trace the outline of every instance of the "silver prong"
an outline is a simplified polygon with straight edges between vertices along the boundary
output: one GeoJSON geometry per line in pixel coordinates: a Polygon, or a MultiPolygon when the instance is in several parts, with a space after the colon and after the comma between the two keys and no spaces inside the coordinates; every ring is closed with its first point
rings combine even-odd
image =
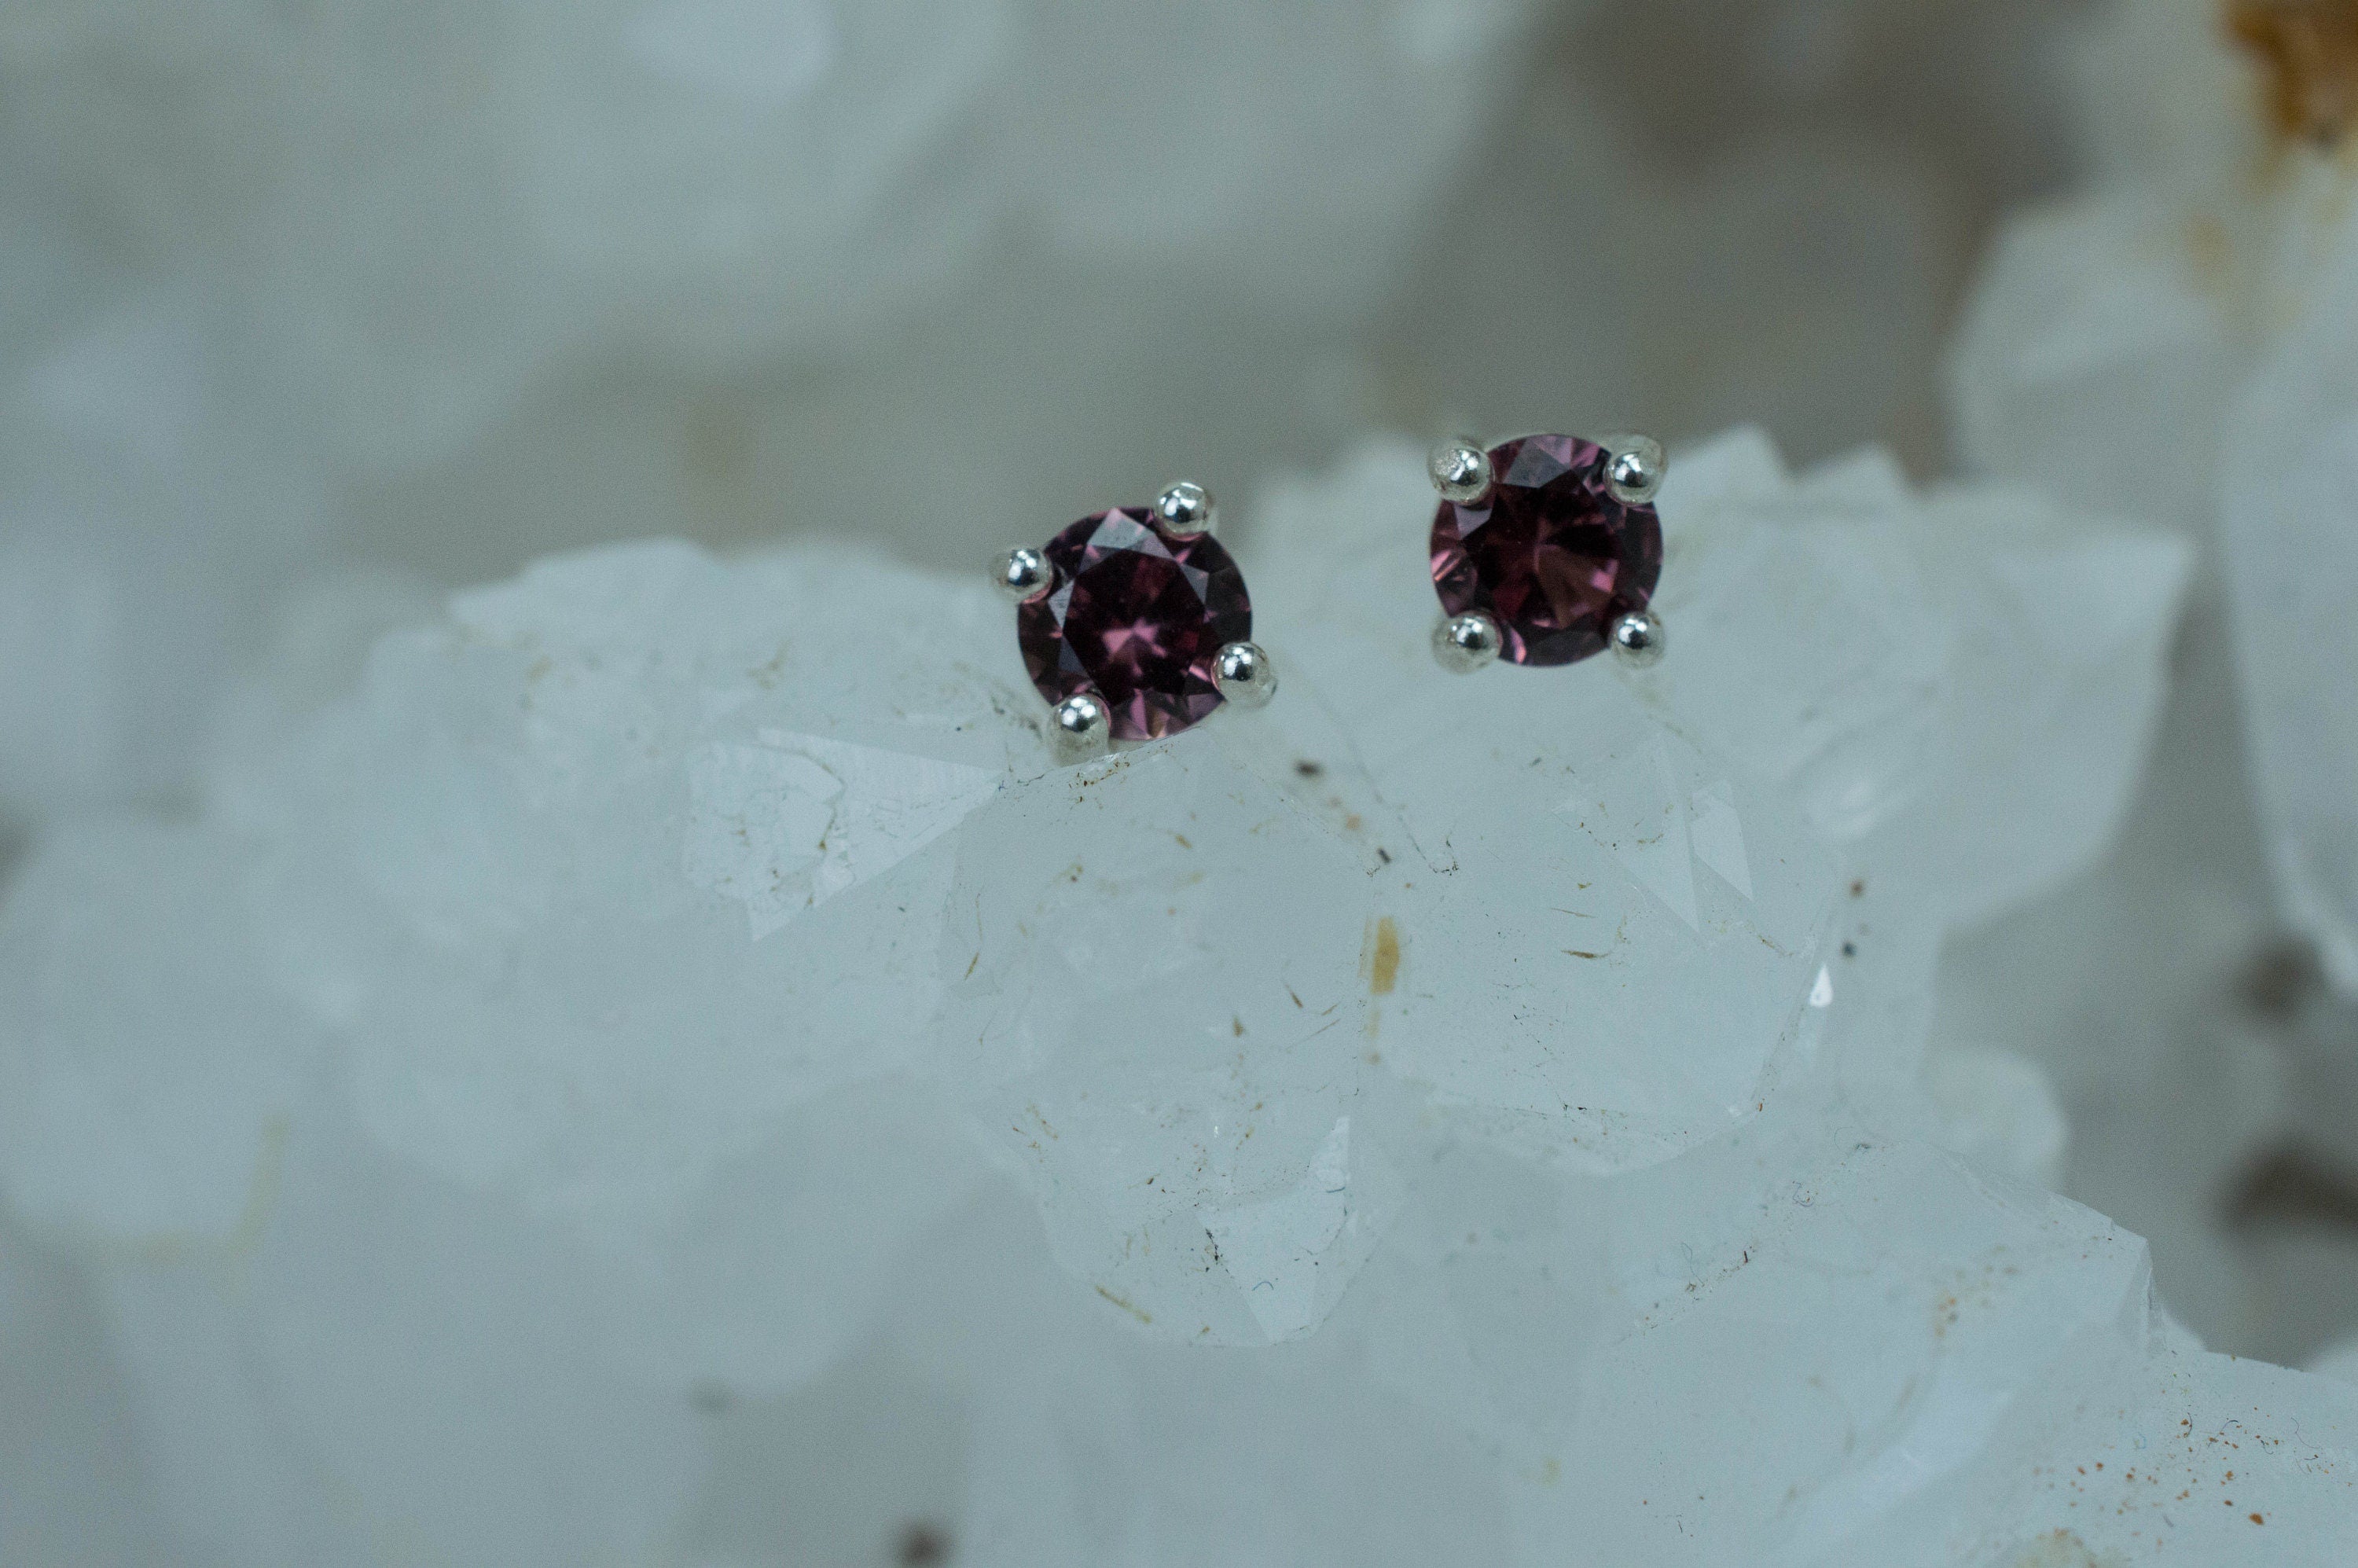
{"type": "Polygon", "coordinates": [[[1477,611],[1455,616],[1444,615],[1432,634],[1434,657],[1444,669],[1458,674],[1472,674],[1497,661],[1503,649],[1503,633],[1498,622],[1489,615],[1477,611]]]}
{"type": "Polygon", "coordinates": [[[1606,485],[1613,497],[1626,505],[1650,505],[1658,496],[1667,473],[1667,454],[1660,442],[1641,435],[1609,435],[1599,443],[1607,450],[1606,485]]]}
{"type": "Polygon", "coordinates": [[[1225,644],[1216,655],[1215,681],[1225,700],[1250,709],[1263,707],[1275,696],[1278,686],[1277,671],[1267,652],[1252,642],[1241,641],[1225,644]]]}
{"type": "Polygon", "coordinates": [[[1008,551],[993,559],[992,579],[1003,595],[1011,600],[1021,601],[1055,589],[1057,579],[1056,569],[1041,550],[1027,546],[1008,551]]]}
{"type": "Polygon", "coordinates": [[[1109,741],[1110,714],[1106,703],[1095,692],[1082,691],[1057,703],[1053,708],[1051,739],[1054,749],[1064,761],[1079,761],[1105,751],[1109,741]]]}
{"type": "Polygon", "coordinates": [[[1648,668],[1659,663],[1666,651],[1666,630],[1660,617],[1650,608],[1623,612],[1608,627],[1608,642],[1623,665],[1631,668],[1648,668]]]}
{"type": "Polygon", "coordinates": [[[1213,495],[1201,485],[1183,481],[1167,488],[1157,500],[1153,508],[1157,518],[1170,533],[1184,537],[1209,534],[1217,527],[1217,509],[1213,495]]]}
{"type": "Polygon", "coordinates": [[[1435,489],[1444,501],[1466,505],[1479,503],[1488,493],[1495,480],[1489,456],[1480,444],[1468,437],[1454,437],[1434,446],[1429,458],[1428,474],[1435,489]]]}

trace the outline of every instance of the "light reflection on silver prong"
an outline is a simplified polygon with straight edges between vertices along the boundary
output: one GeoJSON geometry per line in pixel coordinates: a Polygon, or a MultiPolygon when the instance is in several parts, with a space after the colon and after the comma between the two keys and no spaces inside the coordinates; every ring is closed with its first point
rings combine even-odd
{"type": "Polygon", "coordinates": [[[1429,458],[1428,474],[1436,491],[1445,502],[1466,505],[1476,504],[1489,493],[1494,477],[1490,459],[1480,444],[1469,438],[1455,437],[1435,445],[1429,458]]]}
{"type": "Polygon", "coordinates": [[[1268,653],[1253,642],[1242,641],[1224,644],[1216,656],[1215,681],[1225,700],[1250,709],[1263,707],[1275,696],[1278,686],[1278,675],[1268,653]]]}
{"type": "Polygon", "coordinates": [[[1434,657],[1444,669],[1457,674],[1472,674],[1497,661],[1503,649],[1503,633],[1497,621],[1479,611],[1454,616],[1444,614],[1432,634],[1434,657]]]}
{"type": "Polygon", "coordinates": [[[1657,498],[1667,473],[1667,454],[1660,442],[1641,435],[1619,435],[1605,438],[1601,443],[1607,451],[1606,485],[1613,497],[1626,505],[1650,505],[1657,498]]]}
{"type": "Polygon", "coordinates": [[[1167,488],[1158,498],[1153,508],[1157,518],[1170,533],[1184,537],[1211,533],[1217,527],[1217,509],[1213,495],[1200,484],[1184,481],[1167,488]]]}
{"type": "Polygon", "coordinates": [[[992,573],[994,583],[1008,600],[1019,602],[1055,589],[1057,578],[1056,569],[1042,551],[1033,547],[1024,546],[1010,550],[993,559],[992,573]]]}
{"type": "Polygon", "coordinates": [[[1666,650],[1666,630],[1660,617],[1649,608],[1624,612],[1608,627],[1608,642],[1623,665],[1636,669],[1649,668],[1660,661],[1666,650]]]}
{"type": "Polygon", "coordinates": [[[1061,700],[1052,710],[1052,742],[1061,760],[1076,762],[1104,752],[1109,743],[1110,712],[1104,700],[1094,692],[1083,691],[1061,700]]]}

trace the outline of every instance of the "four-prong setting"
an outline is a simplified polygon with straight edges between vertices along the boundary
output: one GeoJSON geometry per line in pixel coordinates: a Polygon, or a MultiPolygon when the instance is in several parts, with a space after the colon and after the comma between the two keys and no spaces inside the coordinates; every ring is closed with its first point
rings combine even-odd
{"type": "Polygon", "coordinates": [[[1217,522],[1217,506],[1209,490],[1191,481],[1181,481],[1164,490],[1154,504],[1154,514],[1166,531],[1184,539],[1213,533],[1217,522]]]}
{"type": "MultiPolygon", "coordinates": [[[[1653,505],[1668,469],[1662,446],[1645,436],[1611,437],[1602,443],[1542,434],[1485,448],[1463,437],[1439,442],[1429,456],[1429,476],[1442,500],[1432,532],[1432,572],[1444,611],[1431,643],[1443,668],[1469,675],[1502,659],[1526,665],[1568,665],[1610,649],[1627,668],[1642,669],[1660,662],[1666,645],[1662,621],[1649,606],[1663,557],[1660,518],[1653,505]]],[[[1082,519],[1042,548],[1013,548],[993,562],[994,586],[1017,603],[1019,639],[1032,679],[1052,708],[1055,747],[1064,756],[1180,733],[1227,704],[1260,708],[1276,694],[1278,676],[1267,652],[1250,640],[1251,609],[1239,571],[1212,535],[1218,514],[1209,491],[1185,481],[1168,487],[1149,509],[1118,509],[1082,519]]]]}
{"type": "Polygon", "coordinates": [[[1666,630],[1660,615],[1650,608],[1627,611],[1616,619],[1609,629],[1608,641],[1620,664],[1630,669],[1647,669],[1660,663],[1666,650],[1666,630]]]}
{"type": "Polygon", "coordinates": [[[1007,599],[1018,603],[1055,589],[1057,585],[1057,571],[1042,550],[1029,546],[1010,549],[992,562],[993,583],[1007,599]]]}
{"type": "Polygon", "coordinates": [[[1247,709],[1265,707],[1274,697],[1279,684],[1276,669],[1267,652],[1255,643],[1241,640],[1222,646],[1215,660],[1215,681],[1225,701],[1247,709]]]}
{"type": "Polygon", "coordinates": [[[1438,442],[1428,458],[1428,476],[1444,502],[1460,505],[1477,505],[1487,497],[1495,478],[1490,456],[1479,443],[1462,436],[1438,442]]]}
{"type": "Polygon", "coordinates": [[[1476,611],[1453,616],[1444,613],[1433,631],[1432,645],[1435,660],[1444,669],[1455,674],[1472,674],[1498,661],[1503,647],[1503,634],[1498,622],[1487,614],[1476,611]]]}
{"type": "MultiPolygon", "coordinates": [[[[1653,501],[1667,464],[1660,444],[1639,436],[1611,438],[1605,444],[1561,435],[1537,435],[1508,440],[1479,453],[1470,440],[1444,441],[1433,453],[1430,475],[1442,496],[1430,537],[1431,570],[1444,616],[1434,650],[1446,668],[1470,671],[1496,659],[1526,665],[1570,665],[1617,647],[1617,628],[1626,617],[1645,616],[1663,564],[1660,521],[1653,501]]],[[[1634,664],[1660,650],[1660,622],[1648,617],[1622,653],[1634,664]]]]}
{"type": "Polygon", "coordinates": [[[1267,653],[1252,642],[1252,611],[1241,572],[1212,532],[1216,517],[1212,497],[1201,485],[1174,485],[1151,507],[1119,508],[1083,518],[1040,548],[1011,550],[992,565],[995,584],[1016,603],[1017,637],[1029,676],[1054,714],[1058,753],[1166,738],[1191,728],[1229,702],[1256,707],[1273,694],[1277,679],[1267,653]]]}

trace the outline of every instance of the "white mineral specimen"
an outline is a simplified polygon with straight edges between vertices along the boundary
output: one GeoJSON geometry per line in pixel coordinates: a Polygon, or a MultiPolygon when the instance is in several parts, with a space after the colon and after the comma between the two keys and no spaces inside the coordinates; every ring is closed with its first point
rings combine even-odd
{"type": "MultiPolygon", "coordinates": [[[[2283,47],[2238,56],[2212,0],[2111,5],[2079,59],[2089,186],[2081,196],[2017,222],[2001,242],[1971,308],[1951,370],[1960,449],[1970,469],[2036,481],[2079,508],[2169,528],[2199,543],[2204,561],[2178,654],[2179,693],[2136,828],[2099,882],[1952,957],[1944,988],[1944,1039],[2022,1051],[2048,1064],[2075,1127],[2069,1190],[2151,1237],[2172,1305],[2215,1344],[2288,1358],[2358,1325],[2344,1292],[2318,1290],[2309,1264],[2222,1231],[2238,1171],[2313,1125],[2312,1150],[2346,1164],[2358,1083],[2337,1070],[2290,1089],[2287,1065],[2347,1059],[2347,1044],[2287,1027],[2287,1007],[2255,1008],[2251,974],[2279,967],[2287,924],[2315,943],[2338,987],[2358,986],[2358,860],[2346,810],[2358,769],[2358,722],[2346,700],[2358,654],[2345,609],[2358,570],[2342,453],[2358,397],[2346,371],[2358,292],[2341,54],[2312,49],[2319,16],[2300,6],[2242,6],[2241,24],[2283,47]],[[2114,1001],[2088,1006],[2090,974],[2105,975],[2114,1001]]],[[[2318,1233],[2343,1278],[2358,1269],[2358,1246],[2318,1233]]]]}
{"type": "Polygon", "coordinates": [[[2329,971],[2346,992],[2358,992],[2358,822],[2350,807],[2358,789],[2358,633],[2351,611],[2358,573],[2358,223],[2342,223],[2314,296],[2243,387],[2228,419],[2220,478],[2228,584],[2233,590],[2246,724],[2277,881],[2289,917],[2318,940],[2329,971]]]}
{"type": "Polygon", "coordinates": [[[564,361],[619,351],[730,373],[809,363],[949,297],[996,251],[1055,265],[1060,281],[1151,275],[1282,313],[1344,320],[1390,282],[1410,229],[1499,97],[1491,85],[1536,9],[1528,0],[1401,0],[1364,6],[1273,9],[1239,3],[1186,16],[1036,0],[505,0],[461,5],[352,0],[295,9],[241,3],[185,9],[134,0],[43,0],[0,16],[0,52],[24,164],[65,185],[135,253],[171,256],[222,288],[263,378],[341,449],[374,462],[449,451],[564,361]]]}
{"type": "Polygon", "coordinates": [[[2351,221],[2349,162],[2291,134],[2333,141],[2348,124],[2285,125],[2283,105],[2324,107],[2334,87],[2325,78],[2268,81],[2234,57],[2214,5],[2119,5],[2086,52],[2088,127],[2099,179],[2087,196],[2022,222],[2004,239],[1970,314],[1953,368],[1960,445],[1975,469],[2039,481],[2080,507],[2164,524],[2212,542],[2234,610],[2235,653],[2269,857],[2286,914],[2319,943],[2338,985],[2358,990],[2358,848],[2346,806],[2358,777],[2358,718],[2341,697],[2358,678],[2358,636],[2344,611],[2358,571],[2348,452],[2358,393],[2348,369],[2358,311],[2358,227],[2351,221]]]}
{"type": "Polygon", "coordinates": [[[318,558],[328,543],[317,524],[317,476],[248,434],[226,409],[215,365],[186,297],[147,295],[29,351],[21,373],[0,391],[0,808],[33,816],[166,795],[182,786],[251,622],[265,619],[277,591],[318,558]]]}
{"type": "Polygon", "coordinates": [[[867,1561],[932,1540],[970,1563],[1790,1563],[2341,1562],[2357,1543],[2358,1396],[2344,1385],[2206,1355],[2151,1307],[2142,1243],[2002,1173],[2051,1164],[2058,1133],[2035,1073],[1989,1065],[1919,1073],[1933,944],[1952,922],[2039,886],[1960,795],[2027,794],[2043,876],[2096,854],[2143,751],[2143,724],[2074,724],[2084,703],[2150,714],[2183,551],[1978,491],[1920,499],[1872,456],[1795,481],[1757,436],[1684,454],[1667,506],[1671,661],[1635,680],[1608,665],[1444,677],[1425,654],[1427,492],[1414,449],[1387,443],[1263,504],[1257,629],[1287,670],[1275,707],[1078,768],[1051,768],[1001,604],[985,589],[814,547],[725,563],[670,543],[562,557],[380,642],[348,697],[303,698],[396,588],[327,602],[186,820],[96,823],[48,838],[0,914],[0,1191],[103,1302],[159,1516],[193,1560],[249,1563],[867,1561]],[[2091,612],[1998,682],[1962,668],[2004,584],[2059,583],[2091,612]]]}
{"type": "Polygon", "coordinates": [[[1448,178],[1520,89],[1536,0],[1404,0],[1333,8],[1082,6],[1044,0],[488,0],[484,3],[30,0],[0,9],[0,845],[45,817],[185,792],[224,686],[306,579],[367,562],[458,584],[582,543],[673,532],[710,541],[775,537],[782,516],[827,517],[947,563],[1189,463],[1209,477],[1340,440],[1361,397],[1346,340],[1396,283],[1448,178]]]}

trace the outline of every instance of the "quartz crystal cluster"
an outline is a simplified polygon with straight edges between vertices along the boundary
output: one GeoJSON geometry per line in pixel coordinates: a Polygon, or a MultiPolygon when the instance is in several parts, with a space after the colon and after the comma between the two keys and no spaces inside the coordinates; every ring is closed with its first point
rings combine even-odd
{"type": "Polygon", "coordinates": [[[2284,0],[2158,0],[2104,7],[2075,59],[2080,137],[2089,175],[2079,193],[2013,222],[1996,244],[1967,315],[1950,366],[1959,447],[1968,470],[2032,483],[2078,507],[2188,539],[2200,552],[2199,589],[2177,652],[2177,692],[2142,809],[2103,875],[2053,906],[1975,939],[1948,967],[1937,1036],[1969,1050],[2002,1044],[2048,1062],[2076,1133],[2064,1187],[2151,1238],[2172,1308],[2210,1340],[2292,1360],[2358,1328],[2358,1253],[2347,1226],[2351,1128],[2357,1126],[2358,822],[2358,630],[2349,612],[2358,558],[2349,435],[2358,416],[2358,248],[2351,157],[2358,97],[2358,9],[2284,0]],[[2097,973],[2118,1000],[2100,1009],[2082,1000],[2097,973]]]}
{"type": "Polygon", "coordinates": [[[51,1257],[78,1264],[106,1330],[104,1353],[59,1336],[28,1283],[0,1291],[24,1355],[97,1359],[136,1428],[137,1469],[61,1468],[59,1490],[133,1488],[177,1561],[248,1564],[681,1563],[1970,1564],[2344,1563],[2358,1548],[2358,1388],[2207,1353],[2154,1304],[2142,1241],[2039,1186],[2059,1153],[2050,1097],[2026,1062],[1924,1055],[1938,944],[2092,863],[2116,828],[2153,729],[2188,548],[1996,487],[1919,494],[1875,453],[1796,477],[1758,435],[1682,450],[1661,503],[1669,662],[1445,676],[1427,656],[1429,493],[1416,448],[1384,442],[1255,506],[1256,630],[1289,673],[1277,704],[1061,769],[996,596],[854,551],[806,546],[731,561],[661,543],[559,556],[377,642],[347,692],[290,667],[225,746],[193,813],[81,824],[48,837],[0,912],[0,1185],[37,1249],[0,1251],[0,1284],[51,1257]]]}
{"type": "Polygon", "coordinates": [[[2315,941],[2339,986],[2358,992],[2358,819],[2349,808],[2358,768],[2358,629],[2347,609],[2358,566],[2351,431],[2358,406],[2358,235],[2349,151],[2358,135],[2358,15],[2348,6],[2268,0],[2166,0],[2117,6],[2086,48],[2081,71],[2095,181],[2087,194],[2017,223],[1998,249],[1958,351],[1955,373],[1962,445],[1977,468],[2039,481],[2078,503],[2211,540],[2230,600],[2233,641],[2266,844],[2287,914],[2315,941]]]}
{"type": "Polygon", "coordinates": [[[379,463],[449,449],[569,357],[621,348],[705,371],[807,362],[950,299],[994,248],[1017,249],[1055,289],[1141,266],[1277,311],[1332,320],[1370,301],[1429,190],[1483,118],[1495,50],[1520,35],[1534,7],[1521,0],[1430,0],[1318,10],[1228,5],[1180,24],[1053,0],[574,0],[176,5],[133,0],[28,0],[0,17],[0,65],[16,96],[24,162],[35,176],[69,186],[136,252],[185,257],[220,287],[241,344],[341,447],[379,463]],[[1357,187],[1394,181],[1397,200],[1363,200],[1357,187]]]}
{"type": "Polygon", "coordinates": [[[1580,654],[1606,610],[1641,597],[1672,629],[1669,659],[1441,675],[1430,660],[1432,493],[1405,442],[1264,488],[1221,556],[1164,566],[1092,523],[1067,568],[1091,584],[1018,640],[997,597],[849,547],[570,546],[660,534],[731,544],[821,527],[941,564],[1046,530],[1179,464],[1230,485],[1392,422],[1687,429],[1758,417],[1817,455],[1880,431],[1930,472],[1945,447],[1924,373],[1975,206],[2063,172],[2036,143],[2047,6],[1883,0],[1387,0],[1356,6],[849,0],[22,0],[0,9],[0,1563],[252,1565],[1754,1563],[1996,1568],[2358,1562],[2358,1247],[2284,1210],[2331,1211],[2358,1103],[2348,590],[2358,265],[2350,189],[2358,22],[2341,0],[2114,0],[2073,58],[2081,194],[2006,230],[1950,362],[1960,487],[1914,488],[1879,450],[1793,473],[1758,434],[1680,446],[1657,535],[1587,498],[1514,494],[1509,620],[1580,654]],[[1060,768],[1043,734],[1073,666],[1130,693],[1117,754],[1060,768]],[[1211,708],[1203,655],[1249,629],[1286,673],[1273,707],[1211,708]]]}

